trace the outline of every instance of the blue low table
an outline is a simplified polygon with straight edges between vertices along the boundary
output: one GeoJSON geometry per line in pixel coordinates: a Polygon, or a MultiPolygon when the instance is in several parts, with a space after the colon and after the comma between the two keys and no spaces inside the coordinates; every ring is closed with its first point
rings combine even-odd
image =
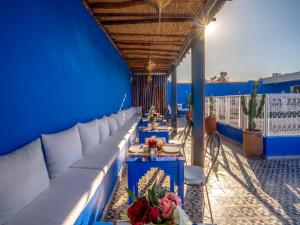
{"type": "MultiPolygon", "coordinates": [[[[148,126],[149,122],[148,118],[142,118],[141,122],[141,126],[146,127],[148,126]]],[[[161,119],[157,119],[156,121],[155,119],[155,122],[160,124],[162,126],[166,126],[167,124],[166,120],[161,119]]]]}
{"type": "MultiPolygon", "coordinates": [[[[178,186],[178,194],[182,200],[182,205],[184,205],[184,159],[181,157],[128,157],[126,161],[128,168],[128,188],[137,196],[139,196],[138,185],[139,180],[152,168],[158,168],[162,170],[166,175],[170,177],[170,191],[174,193],[174,185],[178,186]]],[[[133,202],[129,197],[129,205],[133,202]]]]}
{"type": "Polygon", "coordinates": [[[162,138],[165,138],[167,144],[169,141],[169,129],[165,128],[167,129],[161,130],[149,130],[147,129],[143,130],[143,129],[138,131],[139,135],[139,142],[140,144],[144,144],[145,143],[147,138],[152,138],[150,137],[154,136],[162,138]]]}

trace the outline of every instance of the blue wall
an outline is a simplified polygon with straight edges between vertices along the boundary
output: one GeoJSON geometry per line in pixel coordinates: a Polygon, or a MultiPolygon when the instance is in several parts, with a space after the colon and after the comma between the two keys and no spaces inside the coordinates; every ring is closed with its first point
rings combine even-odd
{"type": "MultiPolygon", "coordinates": [[[[253,85],[254,81],[248,81],[246,82],[238,82],[226,83],[210,84],[206,84],[205,89],[206,96],[218,96],[239,95],[243,95],[252,93],[253,85]]],[[[258,89],[258,93],[290,93],[291,86],[300,85],[300,80],[298,81],[294,81],[275,84],[265,84],[261,83],[258,89]]],[[[186,106],[186,102],[185,93],[191,93],[191,83],[177,83],[177,95],[178,103],[182,103],[185,108],[186,106]]],[[[168,95],[169,103],[171,98],[171,86],[169,81],[168,89],[169,87],[168,95]]]]}
{"type": "MultiPolygon", "coordinates": [[[[299,156],[300,154],[300,137],[298,136],[266,136],[263,138],[264,146],[264,156],[267,157],[293,156],[299,156]]],[[[217,123],[217,126],[218,132],[242,144],[243,142],[243,133],[242,129],[232,127],[221,123],[217,123]]]]}
{"type": "Polygon", "coordinates": [[[68,0],[30,0],[26,1],[1,1],[0,16],[1,33],[0,38],[0,123],[1,127],[0,134],[0,156],[36,138],[42,133],[48,133],[60,131],[73,125],[78,121],[86,121],[118,111],[123,102],[123,108],[131,107],[131,93],[130,74],[127,65],[118,53],[79,0],[72,1],[68,0]]]}

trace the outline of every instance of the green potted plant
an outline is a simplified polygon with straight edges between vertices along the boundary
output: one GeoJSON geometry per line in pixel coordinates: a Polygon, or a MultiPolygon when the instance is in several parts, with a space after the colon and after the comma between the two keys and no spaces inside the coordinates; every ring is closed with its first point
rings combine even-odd
{"type": "Polygon", "coordinates": [[[256,124],[254,120],[254,119],[259,117],[261,115],[265,102],[265,94],[262,94],[261,100],[260,101],[258,106],[257,91],[259,85],[259,81],[255,81],[253,87],[253,93],[252,93],[248,103],[248,107],[247,108],[247,103],[245,97],[241,95],[241,103],[243,112],[248,116],[248,129],[244,129],[243,134],[243,148],[245,152],[246,157],[251,158],[261,157],[263,153],[263,135],[261,130],[256,129],[256,124]]]}
{"type": "Polygon", "coordinates": [[[215,102],[212,96],[210,96],[209,99],[209,117],[208,115],[205,119],[205,125],[206,133],[209,135],[213,134],[213,131],[214,133],[217,129],[217,126],[216,117],[213,113],[214,104],[215,102]]]}

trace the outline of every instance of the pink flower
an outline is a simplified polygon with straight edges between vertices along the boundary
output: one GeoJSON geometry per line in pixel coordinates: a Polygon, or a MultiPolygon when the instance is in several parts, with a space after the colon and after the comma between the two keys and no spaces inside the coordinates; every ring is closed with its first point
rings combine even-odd
{"type": "Polygon", "coordinates": [[[178,207],[182,207],[182,203],[180,197],[175,194],[176,193],[169,192],[167,194],[166,192],[165,198],[166,198],[170,200],[175,203],[178,207]]]}
{"type": "Polygon", "coordinates": [[[162,210],[162,218],[168,219],[166,218],[168,218],[172,215],[174,207],[175,207],[172,201],[165,197],[161,199],[158,199],[158,205],[162,210]]]}

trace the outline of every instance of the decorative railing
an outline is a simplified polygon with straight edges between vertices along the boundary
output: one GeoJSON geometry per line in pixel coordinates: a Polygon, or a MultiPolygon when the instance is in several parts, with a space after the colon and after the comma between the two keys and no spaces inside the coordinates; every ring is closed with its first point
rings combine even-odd
{"type": "MultiPolygon", "coordinates": [[[[255,119],[256,124],[258,129],[262,130],[265,136],[291,136],[300,135],[300,94],[267,94],[266,97],[266,103],[262,113],[259,118],[255,119]]],[[[247,115],[244,114],[241,108],[241,96],[224,96],[220,97],[213,97],[214,105],[213,113],[216,117],[218,122],[224,124],[231,126],[235,128],[246,129],[248,128],[247,119],[247,115]]],[[[208,115],[209,105],[209,98],[205,98],[205,115],[208,115]]],[[[258,102],[260,99],[262,95],[258,95],[258,102]]],[[[250,96],[246,96],[247,102],[250,96]]]]}

